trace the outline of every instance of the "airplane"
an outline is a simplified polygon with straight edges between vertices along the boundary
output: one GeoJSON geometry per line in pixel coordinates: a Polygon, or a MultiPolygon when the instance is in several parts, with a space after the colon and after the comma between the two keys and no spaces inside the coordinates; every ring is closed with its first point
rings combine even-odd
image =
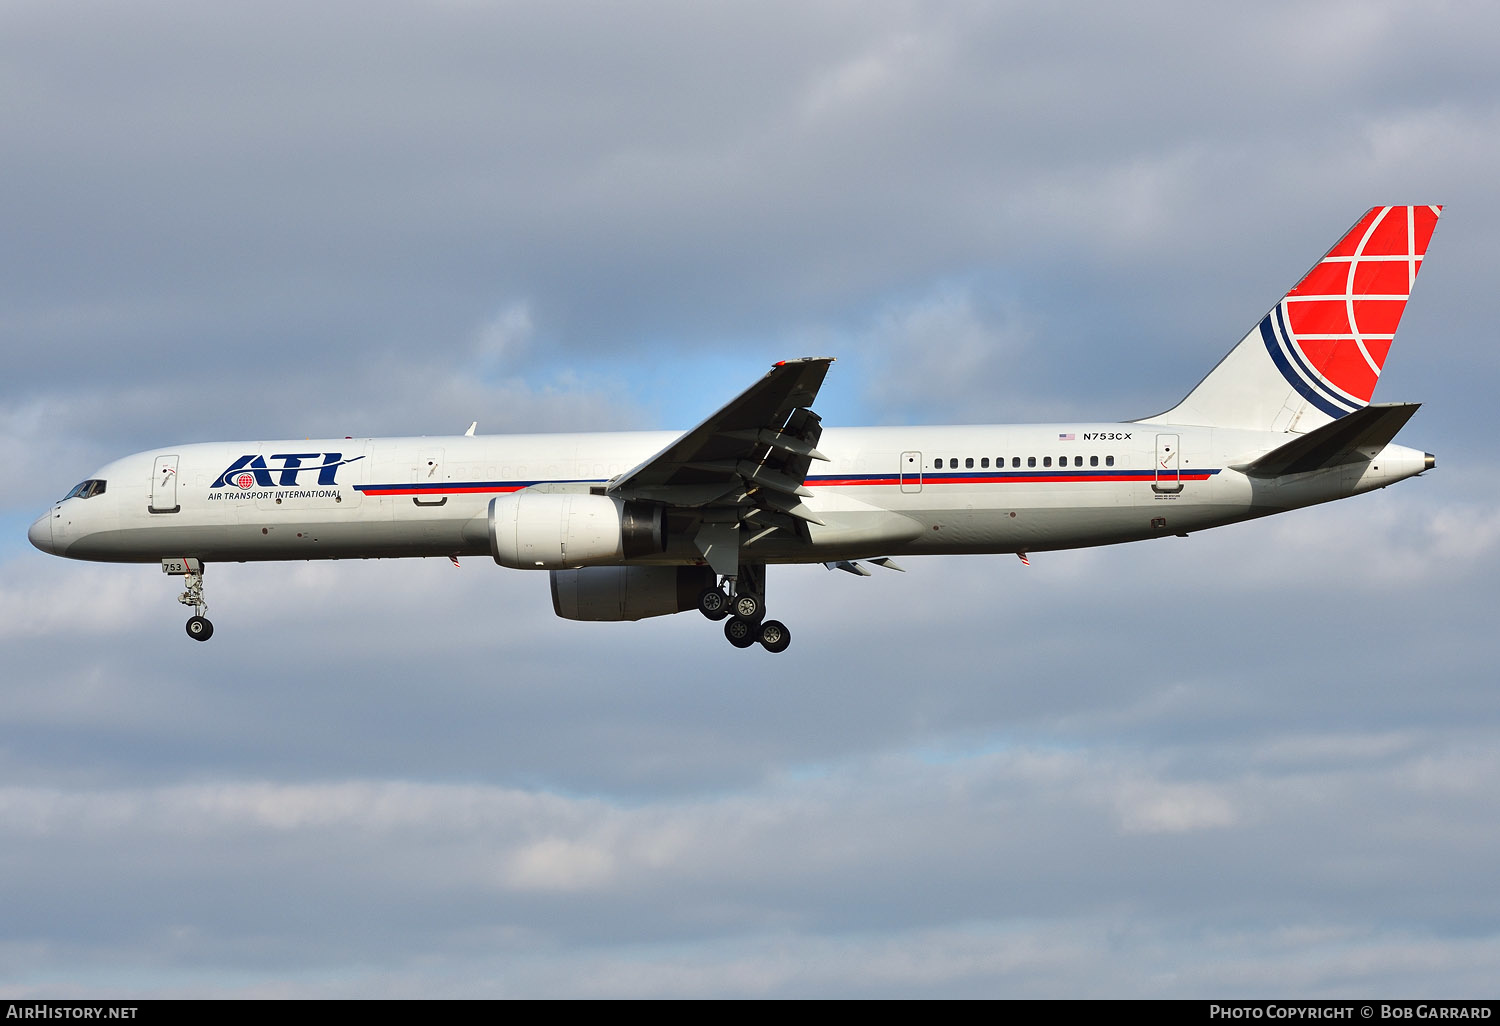
{"type": "Polygon", "coordinates": [[[827,428],[812,408],[833,358],[786,359],[690,431],[479,436],[473,424],[463,436],[192,443],[136,453],[96,470],[29,527],[29,540],[42,551],[84,561],[156,563],[185,582],[179,601],[195,609],[185,628],[199,642],[212,636],[202,580],[209,562],[489,556],[502,567],[549,572],[554,613],[578,621],[635,620],[696,609],[722,627],[734,647],[784,652],[792,637],[785,623],[765,617],[767,566],[811,562],[868,577],[868,566],[901,569],[891,557],[936,554],[1028,554],[1176,536],[1352,496],[1432,470],[1436,457],[1391,441],[1421,404],[1370,402],[1442,207],[1437,206],[1380,206],[1367,211],[1178,404],[1156,415],[1121,423],[827,428]]]}

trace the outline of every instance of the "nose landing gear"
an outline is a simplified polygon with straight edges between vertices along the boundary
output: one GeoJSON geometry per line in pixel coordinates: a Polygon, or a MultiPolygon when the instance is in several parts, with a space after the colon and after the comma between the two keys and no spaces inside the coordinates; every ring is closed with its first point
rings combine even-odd
{"type": "Polygon", "coordinates": [[[162,560],[163,572],[173,576],[184,576],[185,589],[178,599],[181,604],[193,607],[195,615],[189,618],[185,627],[188,636],[199,642],[209,640],[214,632],[213,623],[205,617],[207,607],[203,584],[204,567],[201,561],[195,558],[174,558],[162,560]]]}

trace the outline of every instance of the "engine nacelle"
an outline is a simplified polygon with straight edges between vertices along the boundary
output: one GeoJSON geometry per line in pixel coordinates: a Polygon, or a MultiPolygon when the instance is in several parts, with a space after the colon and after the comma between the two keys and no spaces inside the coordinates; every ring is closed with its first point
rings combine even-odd
{"type": "Polygon", "coordinates": [[[551,572],[551,583],[554,611],[561,618],[584,621],[631,621],[689,610],[697,607],[700,592],[716,583],[716,575],[707,566],[602,566],[551,572]]]}
{"type": "Polygon", "coordinates": [[[578,493],[538,492],[527,489],[494,498],[490,503],[488,516],[489,542],[494,560],[502,566],[519,569],[564,569],[631,559],[662,552],[665,547],[663,508],[656,505],[626,501],[602,495],[578,493]]]}

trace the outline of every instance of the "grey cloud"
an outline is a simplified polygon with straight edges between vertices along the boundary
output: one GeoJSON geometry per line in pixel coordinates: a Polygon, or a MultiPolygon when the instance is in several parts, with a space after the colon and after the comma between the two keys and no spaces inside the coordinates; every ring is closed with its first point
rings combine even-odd
{"type": "MultiPolygon", "coordinates": [[[[1189,993],[1250,981],[1255,993],[1279,993],[1265,970],[1293,950],[1322,954],[1332,931],[1343,948],[1381,949],[1407,932],[1346,911],[1375,899],[1397,917],[1419,915],[1436,929],[1426,943],[1456,956],[1449,968],[1428,964],[1420,977],[1472,989],[1475,957],[1490,948],[1461,939],[1492,913],[1472,892],[1494,858],[1495,835],[1457,825],[1490,817],[1493,799],[1480,786],[1443,787],[1444,780],[1494,772],[1492,754],[1441,743],[1386,768],[1347,763],[1335,782],[1294,774],[1200,783],[1130,752],[1060,752],[1022,747],[933,766],[900,758],[851,762],[816,780],[779,780],[736,793],[639,807],[468,784],[228,782],[146,789],[7,790],[0,805],[15,844],[5,862],[10,873],[73,882],[12,897],[12,924],[24,931],[87,923],[76,958],[133,964],[148,977],[154,957],[191,967],[211,986],[231,965],[271,982],[299,963],[316,975],[329,970],[326,951],[385,966],[394,950],[417,950],[465,964],[464,944],[480,935],[498,967],[532,964],[543,983],[503,983],[501,993],[572,993],[567,974],[591,963],[666,959],[653,946],[703,945],[673,963],[698,970],[682,979],[653,973],[633,983],[607,972],[593,993],[921,993],[955,986],[974,993],[1042,993],[1095,961],[1104,977],[1077,983],[1093,993],[1189,993]],[[1242,925],[1221,938],[1218,965],[1186,963],[1187,980],[1128,983],[1112,966],[1178,965],[1187,924],[1204,919],[1242,925]],[[1060,932],[1082,943],[1039,981],[989,948],[1003,936],[1046,949],[1060,932]],[[794,979],[774,971],[757,984],[735,977],[736,964],[764,959],[766,936],[816,955],[794,979]],[[1440,870],[1444,882],[1407,901],[1396,895],[1414,858],[1440,870]],[[906,966],[895,977],[849,962],[849,953],[875,950],[906,966]],[[962,924],[1035,921],[1039,929],[979,928],[962,924]],[[121,905],[108,899],[121,882],[142,900],[121,905]],[[1394,796],[1417,813],[1393,816],[1381,808],[1394,796]],[[154,936],[143,958],[117,949],[154,936]],[[1304,857],[1280,857],[1288,842],[1304,857]],[[227,876],[234,888],[208,889],[227,876]]],[[[1351,982],[1374,987],[1389,966],[1377,956],[1351,982]]],[[[1333,981],[1304,970],[1300,985],[1317,990],[1333,981]]]]}

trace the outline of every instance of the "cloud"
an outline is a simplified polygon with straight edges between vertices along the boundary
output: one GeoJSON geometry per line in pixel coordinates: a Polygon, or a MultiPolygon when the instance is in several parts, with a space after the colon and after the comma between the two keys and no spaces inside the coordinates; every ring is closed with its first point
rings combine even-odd
{"type": "Polygon", "coordinates": [[[477,338],[475,348],[477,358],[484,363],[497,366],[521,358],[531,338],[534,328],[528,303],[518,301],[509,304],[482,326],[477,338]]]}
{"type": "Polygon", "coordinates": [[[44,567],[29,558],[20,563],[12,562],[5,565],[5,576],[0,582],[0,639],[11,640],[26,637],[53,639],[61,635],[113,635],[142,626],[149,618],[141,599],[145,589],[138,576],[121,569],[70,564],[44,567]]]}
{"type": "Polygon", "coordinates": [[[867,378],[866,392],[871,406],[890,414],[896,411],[945,421],[993,422],[998,411],[1024,416],[1029,406],[1025,385],[1029,347],[1035,335],[1023,310],[991,301],[980,301],[973,286],[948,285],[910,303],[894,305],[880,312],[872,325],[854,344],[861,358],[860,373],[867,378]],[[988,382],[993,390],[989,395],[975,396],[977,383],[988,382]]]}
{"type": "MultiPolygon", "coordinates": [[[[1046,994],[1093,962],[1105,972],[1080,983],[1087,993],[1200,994],[1239,985],[1258,993],[1277,993],[1271,969],[1301,955],[1328,963],[1298,974],[1300,993],[1371,984],[1390,968],[1385,950],[1409,942],[1455,958],[1396,981],[1440,978],[1462,989],[1493,940],[1463,937],[1468,897],[1495,855],[1493,832],[1459,831],[1450,813],[1423,815],[1418,831],[1391,819],[1390,796],[1425,788],[1427,750],[1345,769],[1332,790],[1312,771],[1212,783],[1160,767],[1158,758],[1124,751],[1063,754],[1021,746],[932,765],[885,757],[837,763],[819,780],[772,779],[736,792],[640,805],[482,784],[368,780],[279,784],[260,780],[97,788],[10,786],[0,790],[0,822],[15,841],[4,859],[9,879],[32,878],[47,864],[80,884],[7,897],[13,934],[48,933],[86,906],[95,909],[93,924],[76,938],[75,964],[136,964],[149,978],[151,955],[125,956],[114,946],[170,930],[203,865],[233,873],[235,893],[193,902],[194,986],[219,993],[232,983],[224,968],[250,958],[258,984],[303,993],[286,954],[265,946],[260,932],[297,929],[299,974],[315,982],[337,967],[324,952],[347,951],[422,992],[453,985],[405,963],[387,932],[395,927],[450,966],[468,966],[470,938],[479,935],[503,967],[499,993],[574,993],[582,971],[600,997],[754,992],[765,996],[840,992],[1046,994]],[[1369,920],[1335,926],[1343,898],[1400,885],[1412,852],[1441,852],[1461,835],[1469,851],[1438,856],[1452,877],[1432,913],[1452,931],[1421,940],[1369,920]],[[1212,964],[1181,953],[1203,912],[1254,928],[1214,934],[1212,964]],[[1274,881],[1272,906],[1255,912],[1226,880],[1247,874],[1274,881]],[[1154,864],[1190,842],[1197,864],[1163,878],[1154,864]],[[1266,865],[1266,855],[1295,835],[1301,862],[1266,865]],[[105,880],[140,900],[97,904],[105,880]],[[1300,907],[1289,928],[1275,902],[1295,898],[1300,907]],[[1247,822],[1227,810],[1242,802],[1256,809],[1247,822]]],[[[1473,786],[1446,795],[1467,817],[1485,818],[1494,798],[1473,786]]],[[[1494,757],[1438,744],[1451,770],[1488,772],[1494,757]]],[[[7,986],[24,992],[38,954],[14,967],[7,986]]]]}
{"type": "Polygon", "coordinates": [[[1117,812],[1126,833],[1181,833],[1232,826],[1236,818],[1232,805],[1223,797],[1210,788],[1182,786],[1159,788],[1125,785],[1116,798],[1117,812]]]}

